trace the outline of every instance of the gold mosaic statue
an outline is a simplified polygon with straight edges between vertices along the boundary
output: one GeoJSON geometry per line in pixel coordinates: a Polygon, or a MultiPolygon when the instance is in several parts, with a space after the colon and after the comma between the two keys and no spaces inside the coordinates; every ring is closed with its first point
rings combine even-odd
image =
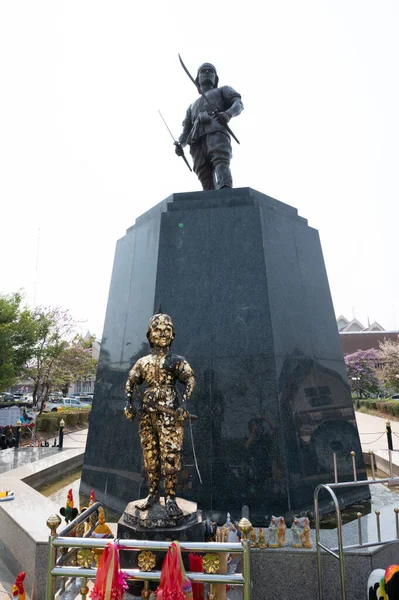
{"type": "Polygon", "coordinates": [[[129,403],[125,410],[125,416],[129,419],[134,419],[136,413],[133,403],[134,388],[144,382],[146,386],[141,402],[139,431],[144,460],[144,465],[147,472],[149,493],[146,499],[136,505],[143,512],[159,501],[159,489],[161,473],[164,477],[166,514],[170,517],[179,517],[182,513],[176,502],[176,489],[178,474],[181,468],[180,457],[183,440],[184,426],[183,421],[191,417],[185,408],[195,386],[194,371],[183,357],[171,353],[170,348],[175,335],[172,319],[160,309],[149,321],[147,336],[151,347],[151,354],[139,359],[130,371],[126,386],[129,403]],[[176,381],[181,382],[185,387],[180,401],[176,387],[176,381]]]}

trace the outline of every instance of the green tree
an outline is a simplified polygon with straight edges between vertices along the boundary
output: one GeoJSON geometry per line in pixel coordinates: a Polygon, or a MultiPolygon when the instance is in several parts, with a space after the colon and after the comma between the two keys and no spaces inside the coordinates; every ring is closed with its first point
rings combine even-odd
{"type": "Polygon", "coordinates": [[[395,392],[399,392],[399,343],[392,340],[384,340],[380,345],[378,353],[381,369],[381,379],[386,387],[395,392]]]}
{"type": "Polygon", "coordinates": [[[0,294],[0,391],[3,391],[15,383],[20,377],[27,362],[32,357],[38,334],[37,324],[31,310],[25,307],[21,307],[23,296],[19,293],[15,293],[10,295],[4,295],[0,294]]]}
{"type": "Polygon", "coordinates": [[[33,355],[25,370],[25,375],[33,380],[34,385],[33,394],[33,401],[36,405],[40,397],[41,408],[47,400],[49,395],[52,391],[65,388],[70,382],[95,372],[97,362],[92,358],[91,349],[92,339],[85,340],[80,336],[75,334],[76,323],[68,312],[57,308],[38,308],[34,313],[34,317],[39,334],[36,346],[33,351],[33,355]]]}

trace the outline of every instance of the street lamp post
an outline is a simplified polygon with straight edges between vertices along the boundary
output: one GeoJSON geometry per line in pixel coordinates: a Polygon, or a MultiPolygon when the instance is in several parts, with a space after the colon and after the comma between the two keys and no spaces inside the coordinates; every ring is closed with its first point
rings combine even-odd
{"type": "Polygon", "coordinates": [[[61,449],[63,448],[63,442],[64,432],[65,422],[62,418],[59,424],[59,442],[58,446],[60,450],[61,449]]]}

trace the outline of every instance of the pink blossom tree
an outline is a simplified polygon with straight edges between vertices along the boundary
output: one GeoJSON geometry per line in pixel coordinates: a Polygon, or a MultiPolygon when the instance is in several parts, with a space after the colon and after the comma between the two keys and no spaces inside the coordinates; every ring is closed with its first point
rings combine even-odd
{"type": "Polygon", "coordinates": [[[368,350],[359,350],[352,354],[345,356],[345,362],[351,391],[361,397],[365,397],[378,392],[380,385],[376,373],[376,367],[379,361],[378,352],[374,349],[368,350]]]}

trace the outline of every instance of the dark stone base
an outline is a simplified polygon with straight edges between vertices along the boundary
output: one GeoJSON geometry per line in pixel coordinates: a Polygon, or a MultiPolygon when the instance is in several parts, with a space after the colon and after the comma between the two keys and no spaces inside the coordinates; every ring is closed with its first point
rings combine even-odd
{"type": "MultiPolygon", "coordinates": [[[[318,233],[291,207],[250,188],[235,188],[173,195],[139,217],[117,245],[82,476],[81,490],[94,490],[98,499],[122,513],[129,500],[147,495],[147,486],[138,431],[139,419],[132,423],[124,419],[125,385],[130,367],[149,351],[146,336],[148,321],[161,302],[163,310],[172,316],[176,334],[172,351],[187,358],[196,375],[196,388],[190,400],[189,410],[200,417],[191,425],[200,478],[194,460],[190,428],[186,422],[177,494],[199,503],[206,517],[223,524],[229,511],[234,522],[247,510],[252,525],[265,526],[272,514],[294,515],[312,508],[315,486],[334,481],[333,451],[337,455],[338,481],[353,480],[351,451],[355,451],[358,480],[367,480],[355,416],[318,233]]],[[[340,493],[344,504],[370,497],[367,485],[340,493]]],[[[319,501],[330,511],[330,499],[323,495],[319,501]]]]}
{"type": "MultiPolygon", "coordinates": [[[[145,511],[139,511],[136,505],[139,500],[129,503],[118,523],[117,536],[121,540],[126,539],[164,541],[203,541],[203,533],[202,512],[197,509],[197,504],[177,497],[178,507],[183,511],[183,515],[174,519],[166,516],[164,498],[161,498],[159,503],[145,511]]],[[[121,567],[133,569],[138,568],[137,559],[139,552],[127,551],[120,551],[121,567]]],[[[143,583],[138,582],[129,584],[129,592],[139,597],[143,583]]],[[[157,561],[155,568],[160,570],[165,556],[164,552],[156,552],[157,561]]],[[[185,563],[186,554],[182,554],[185,563]]],[[[185,565],[188,570],[188,564],[185,565]]]]}
{"type": "Polygon", "coordinates": [[[186,529],[192,525],[196,525],[200,520],[202,524],[201,514],[197,509],[196,503],[179,498],[177,503],[183,514],[174,518],[167,515],[165,505],[165,500],[162,496],[159,502],[147,510],[141,510],[136,506],[143,500],[137,500],[128,504],[119,522],[129,526],[138,531],[141,530],[173,530],[173,531],[184,528],[186,529]]]}

